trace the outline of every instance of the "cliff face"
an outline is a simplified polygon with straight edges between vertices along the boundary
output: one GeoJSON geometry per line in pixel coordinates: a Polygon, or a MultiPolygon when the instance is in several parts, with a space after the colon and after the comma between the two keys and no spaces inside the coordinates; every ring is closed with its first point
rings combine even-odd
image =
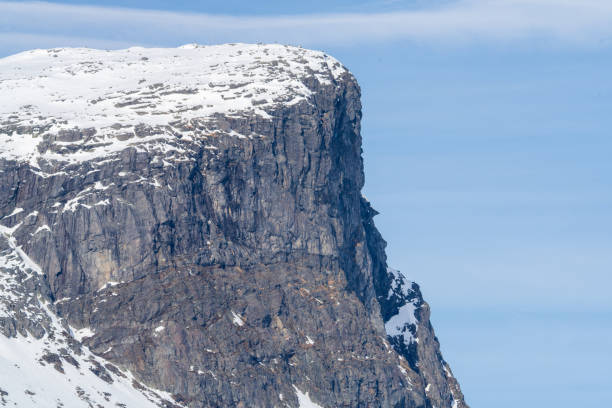
{"type": "MultiPolygon", "coordinates": [[[[195,407],[256,406],[305,406],[308,401],[323,407],[466,407],[459,387],[442,357],[429,320],[429,310],[417,286],[386,265],[385,243],[372,222],[375,212],[360,194],[364,179],[361,152],[359,88],[353,76],[332,57],[299,48],[267,45],[228,45],[213,47],[188,46],[177,49],[133,49],[111,52],[82,49],[33,51],[0,60],[0,92],[8,97],[0,103],[0,219],[4,239],[39,271],[34,305],[51,319],[59,315],[67,329],[65,335],[78,340],[100,359],[132,373],[140,382],[174,395],[163,403],[195,407]]],[[[53,330],[32,318],[12,312],[0,319],[0,329],[7,338],[45,338],[53,330]]],[[[4,268],[14,274],[28,272],[25,263],[4,268]]],[[[5,295],[4,307],[8,310],[12,301],[5,295]]]]}

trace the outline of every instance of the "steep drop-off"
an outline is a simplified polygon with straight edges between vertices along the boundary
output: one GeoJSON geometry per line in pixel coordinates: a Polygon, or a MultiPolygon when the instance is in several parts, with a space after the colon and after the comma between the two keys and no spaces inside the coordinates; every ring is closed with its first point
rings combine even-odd
{"type": "MultiPolygon", "coordinates": [[[[322,53],[287,46],[230,44],[221,46],[105,51],[85,49],[34,50],[0,60],[0,221],[5,256],[0,272],[7,283],[0,287],[0,329],[7,342],[42,341],[54,345],[63,326],[63,342],[74,347],[53,352],[43,368],[67,376],[52,366],[83,350],[111,370],[89,370],[101,378],[116,372],[135,377],[132,391],[145,395],[152,403],[196,407],[300,407],[308,401],[322,407],[466,407],[457,382],[443,360],[418,286],[386,266],[385,243],[372,222],[376,213],[360,193],[364,181],[360,129],[360,90],[354,78],[338,61],[322,53]],[[23,313],[20,303],[31,305],[33,313],[23,313]]],[[[14,389],[2,398],[12,402],[14,389]]]]}

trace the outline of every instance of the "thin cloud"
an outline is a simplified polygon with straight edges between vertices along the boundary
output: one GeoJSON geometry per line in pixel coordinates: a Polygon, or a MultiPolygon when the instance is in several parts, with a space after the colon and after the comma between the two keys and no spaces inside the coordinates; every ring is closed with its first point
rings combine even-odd
{"type": "MultiPolygon", "coordinates": [[[[605,0],[458,0],[423,9],[378,13],[351,13],[284,16],[229,16],[109,7],[69,5],[39,2],[0,2],[0,39],[5,42],[6,35],[25,34],[18,43],[32,47],[40,47],[38,39],[48,36],[56,37],[58,45],[110,44],[109,49],[124,43],[162,46],[190,42],[209,43],[232,42],[279,42],[312,46],[355,45],[380,42],[403,41],[446,43],[465,43],[499,41],[521,41],[539,38],[557,42],[587,45],[608,44],[612,34],[612,2],[605,0]]],[[[46,47],[51,41],[44,41],[46,47]]]]}
{"type": "Polygon", "coordinates": [[[56,47],[60,44],[68,47],[76,47],[83,46],[91,48],[106,49],[114,49],[125,48],[136,45],[147,45],[145,44],[135,43],[132,41],[115,41],[106,39],[68,36],[44,34],[37,34],[18,32],[0,32],[0,44],[6,44],[15,49],[23,49],[34,44],[38,48],[51,48],[56,47]]]}

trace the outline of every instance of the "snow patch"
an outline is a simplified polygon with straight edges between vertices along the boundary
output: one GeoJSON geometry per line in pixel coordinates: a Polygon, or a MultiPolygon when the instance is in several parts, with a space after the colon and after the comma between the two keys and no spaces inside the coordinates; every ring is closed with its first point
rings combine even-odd
{"type": "Polygon", "coordinates": [[[119,282],[113,281],[109,281],[107,282],[96,291],[99,292],[111,287],[124,283],[126,283],[123,281],[119,282]]]}
{"type": "Polygon", "coordinates": [[[94,204],[94,206],[110,206],[110,200],[108,199],[104,199],[94,204]]]}
{"type": "Polygon", "coordinates": [[[41,232],[45,231],[50,232],[51,230],[49,226],[45,224],[37,228],[36,231],[31,235],[35,235],[41,232]]]}
{"type": "Polygon", "coordinates": [[[447,366],[447,365],[443,363],[443,368],[447,377],[450,378],[454,378],[447,366]]]}
{"type": "Polygon", "coordinates": [[[413,342],[418,342],[412,332],[418,323],[416,312],[420,306],[420,300],[413,289],[413,282],[407,280],[401,272],[392,268],[388,268],[388,273],[392,276],[391,286],[387,298],[391,300],[394,296],[401,305],[395,315],[391,316],[385,324],[385,330],[388,336],[393,337],[402,337],[405,344],[408,345],[413,342]]]}
{"type": "Polygon", "coordinates": [[[323,407],[313,402],[310,398],[308,392],[304,393],[299,390],[295,385],[293,385],[299,404],[299,408],[321,408],[323,407]]]}
{"type": "Polygon", "coordinates": [[[385,325],[386,332],[390,336],[394,336],[403,334],[406,332],[409,325],[414,325],[418,322],[415,315],[416,307],[415,303],[407,303],[399,309],[397,314],[392,317],[385,325]]]}
{"type": "Polygon", "coordinates": [[[93,337],[96,333],[89,328],[87,327],[76,330],[73,330],[73,337],[76,339],[81,343],[83,339],[93,337]]]}
{"type": "Polygon", "coordinates": [[[8,218],[20,213],[24,211],[24,209],[19,207],[16,207],[11,213],[4,217],[2,218],[8,218]]]}
{"type": "Polygon", "coordinates": [[[241,316],[240,316],[233,311],[231,311],[232,317],[232,321],[235,325],[239,326],[243,326],[244,324],[244,322],[241,316]]]}
{"type": "Polygon", "coordinates": [[[105,186],[99,181],[97,181],[94,185],[94,189],[97,190],[105,190],[111,187],[114,183],[110,183],[110,184],[105,186]]]}

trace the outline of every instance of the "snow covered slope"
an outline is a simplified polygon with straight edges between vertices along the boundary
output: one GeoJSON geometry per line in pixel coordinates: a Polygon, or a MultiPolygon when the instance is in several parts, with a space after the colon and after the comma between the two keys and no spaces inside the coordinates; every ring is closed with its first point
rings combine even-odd
{"type": "Polygon", "coordinates": [[[161,137],[194,137],[194,125],[184,124],[191,119],[212,117],[216,114],[269,117],[271,111],[280,105],[289,106],[307,99],[312,93],[308,83],[314,78],[322,84],[332,83],[347,71],[337,60],[320,52],[280,45],[229,44],[216,46],[201,46],[192,44],[176,48],[155,49],[133,48],[117,51],[107,51],[81,48],[67,49],[35,50],[0,59],[0,157],[29,161],[36,166],[38,158],[68,161],[87,160],[135,145],[128,137],[136,132],[139,145],[161,137]],[[60,143],[66,148],[64,154],[45,150],[42,134],[60,134],[60,143]],[[92,129],[88,139],[73,140],[69,132],[75,128],[92,129]],[[153,131],[141,132],[144,125],[153,131]]]}

